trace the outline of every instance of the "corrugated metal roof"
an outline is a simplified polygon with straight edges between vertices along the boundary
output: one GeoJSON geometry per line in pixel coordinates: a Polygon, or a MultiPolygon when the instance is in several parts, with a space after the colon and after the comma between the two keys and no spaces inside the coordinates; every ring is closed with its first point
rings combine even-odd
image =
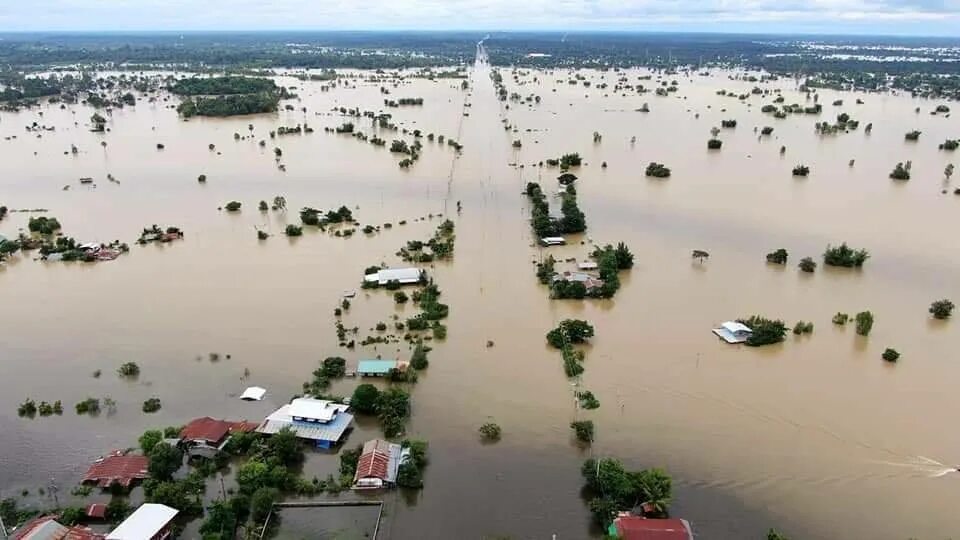
{"type": "Polygon", "coordinates": [[[384,285],[391,281],[396,281],[403,284],[415,283],[420,281],[422,271],[414,266],[408,268],[382,269],[375,273],[365,275],[365,281],[371,282],[375,281],[382,285],[384,285]]]}
{"type": "Polygon", "coordinates": [[[112,532],[108,534],[107,540],[149,540],[160,531],[178,514],[178,510],[161,504],[144,503],[112,532]]]}
{"type": "Polygon", "coordinates": [[[348,405],[339,404],[326,400],[321,400],[308,397],[294,399],[289,405],[288,414],[293,417],[297,417],[318,420],[322,422],[326,422],[332,419],[339,413],[347,410],[348,405]]]}
{"type": "Polygon", "coordinates": [[[379,439],[367,441],[364,445],[362,453],[359,459],[354,479],[355,483],[361,479],[368,478],[377,478],[390,483],[395,482],[402,449],[400,445],[379,439]]]}
{"type": "Polygon", "coordinates": [[[366,360],[360,360],[358,364],[357,373],[362,375],[367,374],[386,375],[390,370],[398,367],[398,362],[394,360],[368,359],[366,360]]]}
{"type": "MultiPolygon", "coordinates": [[[[323,441],[338,442],[353,421],[353,415],[346,412],[339,412],[331,421],[324,423],[311,423],[295,421],[289,413],[290,405],[285,405],[271,414],[255,431],[266,434],[274,434],[286,427],[292,428],[300,438],[323,441]]],[[[344,405],[344,410],[348,407],[344,405]]]]}
{"type": "Polygon", "coordinates": [[[240,421],[239,422],[214,419],[210,417],[203,417],[191,421],[181,430],[180,435],[181,439],[187,442],[196,441],[208,441],[215,444],[224,439],[228,433],[251,431],[257,427],[256,424],[240,421]]]}
{"type": "Polygon", "coordinates": [[[100,459],[93,463],[81,481],[86,482],[96,481],[101,487],[107,487],[113,483],[117,483],[123,486],[129,486],[133,480],[148,478],[148,458],[140,455],[122,455],[119,451],[100,459]]]}
{"type": "Polygon", "coordinates": [[[649,519],[637,516],[623,516],[617,518],[613,524],[621,540],[692,540],[693,536],[688,522],[681,519],[649,519]]]}

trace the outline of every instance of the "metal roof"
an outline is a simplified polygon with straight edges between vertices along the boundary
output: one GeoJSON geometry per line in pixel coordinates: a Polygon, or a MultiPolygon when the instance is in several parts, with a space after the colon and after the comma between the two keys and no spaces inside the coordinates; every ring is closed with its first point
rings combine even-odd
{"type": "Polygon", "coordinates": [[[326,400],[321,400],[308,397],[294,399],[289,405],[287,413],[289,416],[314,420],[322,422],[329,422],[339,413],[347,410],[348,405],[339,404],[326,400]]]}
{"type": "Polygon", "coordinates": [[[213,443],[218,443],[222,440],[230,433],[251,431],[258,426],[254,423],[226,421],[214,419],[210,417],[203,417],[191,421],[180,431],[180,436],[183,441],[190,442],[205,441],[213,443]]]}
{"type": "Polygon", "coordinates": [[[148,478],[148,458],[140,455],[124,455],[118,451],[114,453],[99,459],[93,463],[81,481],[88,482],[95,481],[102,487],[107,487],[114,483],[124,486],[129,486],[133,480],[148,478]]]}
{"type": "Polygon", "coordinates": [[[420,282],[422,270],[413,266],[408,268],[382,269],[376,273],[364,275],[365,281],[372,282],[377,281],[381,286],[391,281],[396,281],[403,284],[415,283],[420,282]]]}
{"type": "MultiPolygon", "coordinates": [[[[292,428],[299,438],[314,440],[338,442],[353,421],[353,415],[345,412],[338,412],[331,421],[324,423],[311,423],[293,420],[292,416],[289,412],[292,405],[285,405],[267,417],[263,423],[255,431],[266,434],[274,434],[286,427],[292,428]]],[[[342,404],[343,411],[348,407],[342,404]]]]}
{"type": "Polygon", "coordinates": [[[107,540],[149,540],[160,531],[178,514],[178,510],[161,504],[145,503],[140,507],[107,536],[107,540]]]}
{"type": "Polygon", "coordinates": [[[692,540],[693,536],[688,521],[680,519],[649,519],[637,516],[620,516],[614,522],[612,526],[622,540],[692,540]]]}
{"type": "Polygon", "coordinates": [[[400,445],[379,439],[367,441],[364,445],[362,453],[359,459],[354,479],[355,484],[358,480],[365,478],[377,478],[390,483],[395,482],[399,466],[402,449],[400,445]]]}
{"type": "Polygon", "coordinates": [[[264,396],[267,390],[261,387],[253,386],[249,387],[241,394],[240,399],[245,400],[249,400],[260,401],[264,396]]]}
{"type": "Polygon", "coordinates": [[[744,324],[736,321],[728,321],[721,324],[721,327],[725,329],[730,332],[736,333],[737,332],[752,332],[752,329],[744,324]]]}
{"type": "Polygon", "coordinates": [[[360,360],[358,364],[357,373],[362,375],[367,374],[386,375],[390,370],[398,367],[398,362],[395,360],[367,359],[365,360],[360,360]]]}

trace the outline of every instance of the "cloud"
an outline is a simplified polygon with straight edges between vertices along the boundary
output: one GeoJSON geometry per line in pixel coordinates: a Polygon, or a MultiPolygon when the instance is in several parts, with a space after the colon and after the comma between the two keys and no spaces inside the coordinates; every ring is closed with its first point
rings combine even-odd
{"type": "Polygon", "coordinates": [[[0,1],[0,30],[205,30],[308,29],[325,30],[348,29],[455,29],[676,30],[725,31],[803,31],[810,28],[839,32],[859,28],[880,32],[885,29],[951,35],[960,24],[960,0],[531,0],[277,0],[265,2],[261,0],[36,0],[32,2],[0,1]],[[758,27],[754,23],[777,23],[770,27],[758,27]]]}

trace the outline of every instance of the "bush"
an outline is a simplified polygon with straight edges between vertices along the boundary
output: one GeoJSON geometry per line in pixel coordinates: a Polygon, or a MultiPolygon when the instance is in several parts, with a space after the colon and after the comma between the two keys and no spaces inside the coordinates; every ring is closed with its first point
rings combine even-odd
{"type": "Polygon", "coordinates": [[[303,232],[302,227],[292,224],[288,224],[285,229],[285,235],[289,237],[297,237],[302,236],[303,232]]]}
{"type": "Polygon", "coordinates": [[[96,398],[86,398],[86,399],[76,404],[75,409],[77,414],[88,414],[95,415],[100,412],[100,400],[96,398]]]}
{"type": "Polygon", "coordinates": [[[161,409],[161,402],[159,398],[153,397],[155,398],[150,398],[145,401],[142,406],[142,411],[145,413],[152,413],[157,411],[161,409]]]}
{"type": "Polygon", "coordinates": [[[430,349],[418,342],[411,356],[410,365],[414,370],[422,370],[427,368],[429,364],[427,354],[430,349]]]}
{"type": "Polygon", "coordinates": [[[804,257],[800,262],[798,266],[801,271],[808,273],[813,273],[817,267],[817,263],[813,259],[809,257],[804,257]]]}
{"type": "Polygon", "coordinates": [[[591,410],[599,408],[600,404],[599,400],[595,397],[593,393],[585,390],[577,393],[577,397],[581,408],[591,410]]]}
{"type": "Polygon", "coordinates": [[[910,180],[910,173],[908,167],[907,169],[902,162],[897,164],[889,176],[891,179],[898,180],[910,180]]]}
{"type": "Polygon", "coordinates": [[[341,357],[328,357],[323,360],[321,370],[323,375],[328,378],[337,378],[344,377],[346,373],[346,360],[341,357]]]}
{"type": "Polygon", "coordinates": [[[767,262],[778,264],[786,264],[788,257],[788,253],[786,249],[780,248],[773,252],[767,254],[766,257],[767,262]]]}
{"type": "Polygon", "coordinates": [[[874,320],[872,313],[867,311],[857,313],[855,317],[856,327],[856,334],[863,336],[868,336],[872,328],[874,320]]]}
{"type": "Polygon", "coordinates": [[[558,327],[548,332],[546,338],[549,344],[558,349],[562,348],[569,343],[582,343],[594,336],[594,328],[587,321],[575,319],[568,319],[561,322],[558,327]]]}
{"type": "Polygon", "coordinates": [[[140,369],[138,365],[134,362],[128,362],[121,365],[118,371],[119,376],[124,377],[130,377],[128,378],[137,377],[140,373],[140,369]]]}
{"type": "Polygon", "coordinates": [[[365,383],[357,386],[353,393],[350,404],[351,408],[362,414],[375,414],[377,411],[377,405],[380,395],[380,391],[372,384],[365,383]]]}
{"type": "Polygon", "coordinates": [[[138,438],[139,445],[144,455],[148,455],[155,446],[162,441],[164,437],[164,433],[159,430],[147,430],[138,438]]]}
{"type": "Polygon", "coordinates": [[[645,175],[649,177],[662,178],[666,178],[670,177],[671,173],[670,169],[663,164],[654,162],[650,162],[646,168],[645,175]]]}
{"type": "Polygon", "coordinates": [[[839,312],[833,316],[832,320],[833,324],[840,325],[844,325],[848,322],[849,318],[848,314],[839,312]]]}
{"type": "Polygon", "coordinates": [[[484,440],[492,441],[496,441],[500,440],[502,432],[501,427],[495,423],[489,422],[483,424],[478,430],[484,440]]]}
{"type": "Polygon", "coordinates": [[[954,306],[953,302],[947,299],[934,301],[929,308],[929,313],[931,313],[935,319],[939,319],[942,320],[950,318],[954,306]]]}
{"type": "Polygon", "coordinates": [[[769,319],[756,315],[746,319],[738,319],[738,321],[752,329],[752,333],[745,343],[749,346],[759,346],[777,343],[783,341],[787,330],[784,321],[769,319]]]}
{"type": "Polygon", "coordinates": [[[594,423],[590,420],[585,420],[583,421],[575,421],[570,424],[570,427],[574,430],[577,440],[588,443],[593,441],[594,435],[594,423]]]}
{"type": "Polygon", "coordinates": [[[814,327],[812,322],[798,321],[794,327],[793,332],[795,335],[808,334],[812,333],[814,327]]]}
{"type": "Polygon", "coordinates": [[[721,120],[721,127],[726,128],[735,128],[737,125],[737,121],[734,119],[731,119],[727,120],[721,120]]]}
{"type": "Polygon", "coordinates": [[[36,218],[31,217],[28,222],[28,227],[29,231],[47,235],[52,234],[61,229],[61,226],[57,218],[40,216],[36,218]]]}
{"type": "Polygon", "coordinates": [[[914,131],[907,132],[905,135],[905,140],[912,141],[918,141],[920,134],[921,136],[921,132],[916,130],[912,130],[914,131]]]}
{"type": "Polygon", "coordinates": [[[895,362],[900,358],[900,353],[894,349],[890,348],[886,348],[882,355],[883,360],[890,362],[895,362]]]}
{"type": "Polygon", "coordinates": [[[864,249],[853,250],[845,242],[836,247],[828,245],[823,255],[825,264],[831,266],[848,267],[861,267],[870,256],[868,251],[864,249]]]}
{"type": "Polygon", "coordinates": [[[708,149],[721,149],[723,144],[721,140],[714,138],[712,138],[708,140],[707,145],[708,149]]]}
{"type": "Polygon", "coordinates": [[[804,177],[808,176],[810,171],[809,167],[801,164],[798,164],[793,168],[792,173],[793,176],[799,176],[804,177]]]}
{"type": "Polygon", "coordinates": [[[231,212],[235,212],[240,210],[242,205],[243,204],[237,201],[231,201],[226,204],[224,208],[228,211],[231,212]]]}

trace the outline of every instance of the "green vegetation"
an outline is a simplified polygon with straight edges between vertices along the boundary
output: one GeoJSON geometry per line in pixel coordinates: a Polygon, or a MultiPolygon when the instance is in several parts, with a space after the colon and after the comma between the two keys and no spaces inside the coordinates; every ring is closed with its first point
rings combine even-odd
{"type": "Polygon", "coordinates": [[[140,373],[140,369],[138,365],[134,362],[126,362],[118,368],[117,372],[120,377],[129,378],[133,378],[138,377],[140,373]]]}
{"type": "Polygon", "coordinates": [[[943,299],[932,302],[928,312],[931,313],[935,319],[944,320],[950,318],[953,310],[955,306],[953,302],[947,299],[943,299]]]}
{"type": "Polygon", "coordinates": [[[502,433],[501,427],[497,424],[492,422],[487,422],[480,426],[479,430],[478,430],[482,438],[487,441],[497,441],[501,439],[502,433]]]}
{"type": "Polygon", "coordinates": [[[806,334],[810,334],[813,332],[814,326],[812,322],[798,321],[793,328],[793,333],[796,335],[806,334]]]}
{"type": "Polygon", "coordinates": [[[163,481],[168,481],[172,479],[175,472],[181,467],[183,459],[183,454],[179,449],[171,445],[161,441],[153,445],[150,451],[147,455],[149,459],[148,469],[152,479],[163,481]]]}
{"type": "Polygon", "coordinates": [[[731,119],[727,120],[721,120],[721,127],[726,128],[735,128],[737,125],[737,121],[734,119],[731,119]]]}
{"type": "Polygon", "coordinates": [[[873,314],[870,311],[858,312],[855,317],[856,329],[856,334],[863,336],[868,336],[872,328],[874,320],[873,314]]]}
{"type": "Polygon", "coordinates": [[[235,212],[240,210],[242,206],[242,203],[235,201],[230,201],[223,207],[229,212],[235,212]]]}
{"type": "Polygon", "coordinates": [[[373,384],[365,383],[357,386],[352,395],[350,404],[353,409],[362,414],[376,414],[377,410],[377,406],[380,396],[380,392],[373,384]]]}
{"type": "Polygon", "coordinates": [[[767,531],[766,540],[791,540],[785,535],[784,535],[775,529],[772,528],[767,531]]]}
{"type": "Polygon", "coordinates": [[[429,362],[427,355],[431,349],[423,345],[421,341],[417,343],[411,356],[410,365],[414,370],[422,370],[428,368],[429,362]]]}
{"type": "Polygon", "coordinates": [[[586,443],[591,443],[594,438],[594,423],[590,420],[584,420],[578,421],[571,422],[570,426],[574,431],[575,436],[578,441],[586,443]]]}
{"type": "Polygon", "coordinates": [[[910,141],[918,141],[920,134],[921,136],[921,132],[916,130],[912,130],[914,131],[907,132],[905,135],[905,140],[910,141]]]}
{"type": "Polygon", "coordinates": [[[60,230],[61,226],[57,218],[41,216],[35,218],[31,217],[28,222],[28,227],[29,231],[41,234],[48,235],[52,234],[60,230]]]}
{"type": "Polygon", "coordinates": [[[723,144],[721,140],[716,138],[708,139],[707,144],[708,149],[713,150],[717,150],[721,149],[723,144]]]}
{"type": "Polygon", "coordinates": [[[157,411],[161,409],[161,402],[159,398],[153,397],[145,400],[142,406],[142,411],[145,413],[152,413],[157,411]]]}
{"type": "Polygon", "coordinates": [[[221,95],[248,94],[277,91],[277,87],[272,79],[237,76],[221,76],[223,77],[187,78],[178,80],[170,87],[170,91],[175,94],[192,96],[203,95],[221,95]]]}
{"type": "Polygon", "coordinates": [[[849,315],[845,313],[839,312],[833,316],[832,321],[833,324],[842,326],[846,324],[849,320],[849,315]]]}
{"type": "Polygon", "coordinates": [[[557,327],[549,331],[546,336],[548,343],[559,350],[568,344],[584,343],[590,338],[594,336],[594,328],[587,321],[575,319],[566,319],[560,323],[557,327]]]}
{"type": "Polygon", "coordinates": [[[778,264],[782,265],[786,264],[788,258],[788,254],[787,250],[783,248],[780,248],[775,251],[767,254],[766,257],[766,261],[770,263],[778,264]]]}
{"type": "Polygon", "coordinates": [[[398,486],[410,489],[419,489],[423,487],[422,472],[428,462],[426,456],[428,445],[426,441],[418,440],[405,440],[401,443],[401,447],[409,449],[410,453],[410,457],[402,462],[398,470],[396,482],[398,486]]]}
{"type": "Polygon", "coordinates": [[[596,398],[592,392],[585,390],[577,392],[576,396],[578,400],[580,407],[584,409],[591,410],[599,408],[600,404],[599,400],[596,398]]]}
{"type": "Polygon", "coordinates": [[[576,191],[571,185],[561,196],[562,201],[561,206],[562,217],[556,220],[550,216],[549,205],[539,184],[531,182],[526,185],[525,193],[532,204],[531,217],[531,226],[535,234],[540,238],[564,234],[571,234],[584,232],[587,228],[585,216],[578,206],[576,196],[576,191]]]}
{"type": "Polygon", "coordinates": [[[754,315],[745,319],[738,319],[739,322],[751,328],[752,333],[745,343],[749,346],[760,346],[778,343],[785,339],[787,328],[782,320],[768,319],[758,315],[754,315]]]}
{"type": "Polygon", "coordinates": [[[89,397],[75,405],[76,414],[86,414],[95,415],[100,413],[100,400],[96,398],[91,398],[89,397]]]}
{"type": "Polygon", "coordinates": [[[890,348],[886,348],[881,355],[884,361],[891,362],[896,362],[900,357],[900,353],[894,349],[890,348]]]}
{"type": "Polygon", "coordinates": [[[198,97],[185,99],[177,107],[177,112],[186,119],[195,116],[225,117],[229,116],[265,113],[277,111],[280,97],[273,94],[250,94],[248,95],[227,95],[215,97],[198,97]]]}
{"type": "Polygon", "coordinates": [[[808,273],[812,273],[816,270],[817,264],[813,259],[809,257],[804,257],[800,262],[798,266],[801,271],[808,273]]]}
{"type": "Polygon", "coordinates": [[[390,438],[403,434],[405,422],[410,412],[410,397],[408,392],[396,387],[389,387],[378,395],[376,406],[376,412],[384,432],[384,436],[390,438]]]}
{"type": "Polygon", "coordinates": [[[898,180],[909,180],[911,176],[910,173],[910,164],[908,161],[906,165],[899,161],[889,176],[891,179],[898,180]]]}
{"type": "Polygon", "coordinates": [[[597,524],[605,527],[609,525],[620,511],[630,511],[643,502],[649,511],[644,514],[646,517],[657,518],[667,517],[672,495],[672,479],[664,470],[655,468],[632,472],[626,470],[618,460],[610,458],[592,459],[585,460],[581,468],[581,473],[586,483],[585,493],[589,501],[588,505],[597,524]]]}
{"type": "Polygon", "coordinates": [[[645,175],[648,177],[662,178],[666,178],[670,177],[671,173],[670,169],[663,164],[654,162],[650,162],[646,168],[645,175]]]}
{"type": "Polygon", "coordinates": [[[942,150],[953,151],[960,147],[960,139],[947,139],[939,145],[939,149],[942,150]]]}
{"type": "Polygon", "coordinates": [[[455,242],[454,223],[447,218],[437,227],[432,238],[426,242],[418,241],[408,241],[406,246],[400,249],[396,254],[405,261],[427,263],[437,260],[450,260],[453,256],[455,242]]]}
{"type": "Polygon", "coordinates": [[[793,176],[797,176],[804,177],[808,176],[810,171],[809,167],[802,164],[798,164],[793,168],[792,173],[793,176]]]}
{"type": "Polygon", "coordinates": [[[864,249],[851,249],[845,242],[836,247],[828,245],[823,255],[825,264],[829,266],[848,267],[862,267],[863,265],[870,256],[868,251],[864,249]]]}
{"type": "Polygon", "coordinates": [[[149,455],[152,449],[164,439],[164,433],[159,430],[147,430],[138,439],[139,446],[144,455],[149,455]]]}
{"type": "Polygon", "coordinates": [[[303,232],[302,227],[292,224],[288,224],[285,228],[284,232],[286,236],[291,237],[297,237],[302,236],[303,232]]]}

